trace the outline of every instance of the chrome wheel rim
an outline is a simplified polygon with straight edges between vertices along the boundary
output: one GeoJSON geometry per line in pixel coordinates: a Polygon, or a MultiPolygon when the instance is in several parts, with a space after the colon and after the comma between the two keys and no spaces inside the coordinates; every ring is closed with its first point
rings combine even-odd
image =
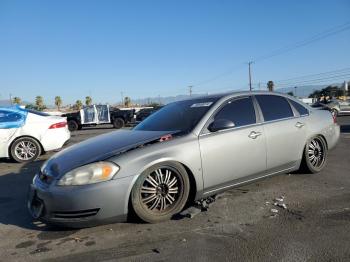
{"type": "Polygon", "coordinates": [[[178,202],[182,188],[181,183],[181,178],[179,173],[175,170],[171,168],[165,167],[167,168],[159,168],[150,173],[146,178],[143,183],[140,192],[142,203],[145,208],[149,211],[153,213],[163,213],[168,211],[172,209],[178,202]]]}
{"type": "Polygon", "coordinates": [[[17,158],[21,160],[29,160],[35,157],[35,156],[37,152],[37,148],[35,144],[30,141],[21,141],[21,142],[17,144],[14,151],[17,158]]]}
{"type": "Polygon", "coordinates": [[[319,138],[315,138],[311,140],[308,147],[308,158],[310,163],[313,167],[318,168],[322,166],[324,162],[325,158],[325,154],[324,156],[325,150],[323,141],[319,138]]]}

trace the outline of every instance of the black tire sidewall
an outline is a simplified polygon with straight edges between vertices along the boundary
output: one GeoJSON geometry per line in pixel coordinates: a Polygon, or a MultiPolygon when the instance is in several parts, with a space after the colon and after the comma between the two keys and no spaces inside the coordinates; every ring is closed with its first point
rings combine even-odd
{"type": "Polygon", "coordinates": [[[68,123],[68,128],[70,132],[72,132],[78,130],[79,126],[77,122],[78,121],[73,120],[69,120],[68,123]]]}
{"type": "Polygon", "coordinates": [[[41,147],[39,143],[34,139],[29,137],[24,137],[18,139],[13,142],[10,148],[10,155],[13,160],[19,163],[31,162],[37,159],[41,154],[41,147]],[[37,150],[36,149],[36,153],[34,157],[28,160],[23,160],[18,158],[15,153],[15,149],[16,145],[23,141],[29,141],[35,145],[37,150]]]}
{"type": "Polygon", "coordinates": [[[319,136],[316,136],[309,139],[305,147],[304,154],[304,158],[307,171],[311,172],[312,173],[318,173],[326,166],[328,157],[328,152],[326,143],[323,137],[319,136]],[[308,155],[308,150],[310,142],[315,138],[317,138],[321,140],[323,145],[322,145],[324,149],[324,160],[323,165],[317,168],[312,165],[309,160],[308,155]]]}
{"type": "Polygon", "coordinates": [[[113,124],[114,128],[119,129],[123,128],[125,124],[125,121],[121,118],[116,118],[113,120],[113,124]]]}
{"type": "Polygon", "coordinates": [[[142,173],[138,178],[133,187],[131,194],[131,203],[133,210],[139,218],[146,222],[151,223],[156,223],[168,220],[172,218],[177,213],[181,212],[187,202],[189,195],[190,187],[190,183],[188,175],[185,168],[179,163],[175,162],[162,162],[164,163],[157,164],[149,168],[142,173]],[[180,198],[174,207],[164,215],[156,215],[146,211],[143,205],[140,195],[140,190],[146,177],[152,172],[160,168],[164,168],[169,167],[176,170],[180,174],[182,181],[183,185],[181,194],[180,198]]]}

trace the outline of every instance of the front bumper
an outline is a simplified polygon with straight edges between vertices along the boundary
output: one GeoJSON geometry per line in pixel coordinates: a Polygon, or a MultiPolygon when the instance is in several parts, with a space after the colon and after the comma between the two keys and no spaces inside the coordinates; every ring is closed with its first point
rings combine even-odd
{"type": "Polygon", "coordinates": [[[29,211],[33,217],[47,223],[68,227],[86,227],[115,222],[123,222],[127,219],[129,197],[133,181],[133,177],[127,177],[89,185],[79,186],[56,186],[54,181],[49,185],[41,180],[36,175],[29,190],[27,204],[29,211]]]}

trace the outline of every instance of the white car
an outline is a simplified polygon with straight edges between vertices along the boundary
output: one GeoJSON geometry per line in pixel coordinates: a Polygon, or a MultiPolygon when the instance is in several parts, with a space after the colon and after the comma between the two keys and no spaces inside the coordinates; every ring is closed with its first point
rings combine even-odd
{"type": "Polygon", "coordinates": [[[68,129],[66,118],[55,116],[33,110],[23,109],[19,107],[11,107],[7,108],[0,108],[0,158],[6,158],[10,157],[17,162],[28,162],[33,161],[39,157],[41,153],[62,148],[65,143],[70,139],[70,133],[68,129]]]}

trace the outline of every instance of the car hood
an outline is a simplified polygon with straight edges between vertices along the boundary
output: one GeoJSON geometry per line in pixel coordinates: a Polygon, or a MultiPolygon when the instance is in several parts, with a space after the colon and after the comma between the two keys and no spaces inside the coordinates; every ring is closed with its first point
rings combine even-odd
{"type": "Polygon", "coordinates": [[[43,165],[42,170],[43,173],[56,177],[60,177],[69,171],[73,169],[93,162],[105,160],[115,155],[158,139],[165,135],[175,133],[171,131],[148,131],[120,130],[98,136],[84,141],[69,147],[54,155],[43,165]]]}

